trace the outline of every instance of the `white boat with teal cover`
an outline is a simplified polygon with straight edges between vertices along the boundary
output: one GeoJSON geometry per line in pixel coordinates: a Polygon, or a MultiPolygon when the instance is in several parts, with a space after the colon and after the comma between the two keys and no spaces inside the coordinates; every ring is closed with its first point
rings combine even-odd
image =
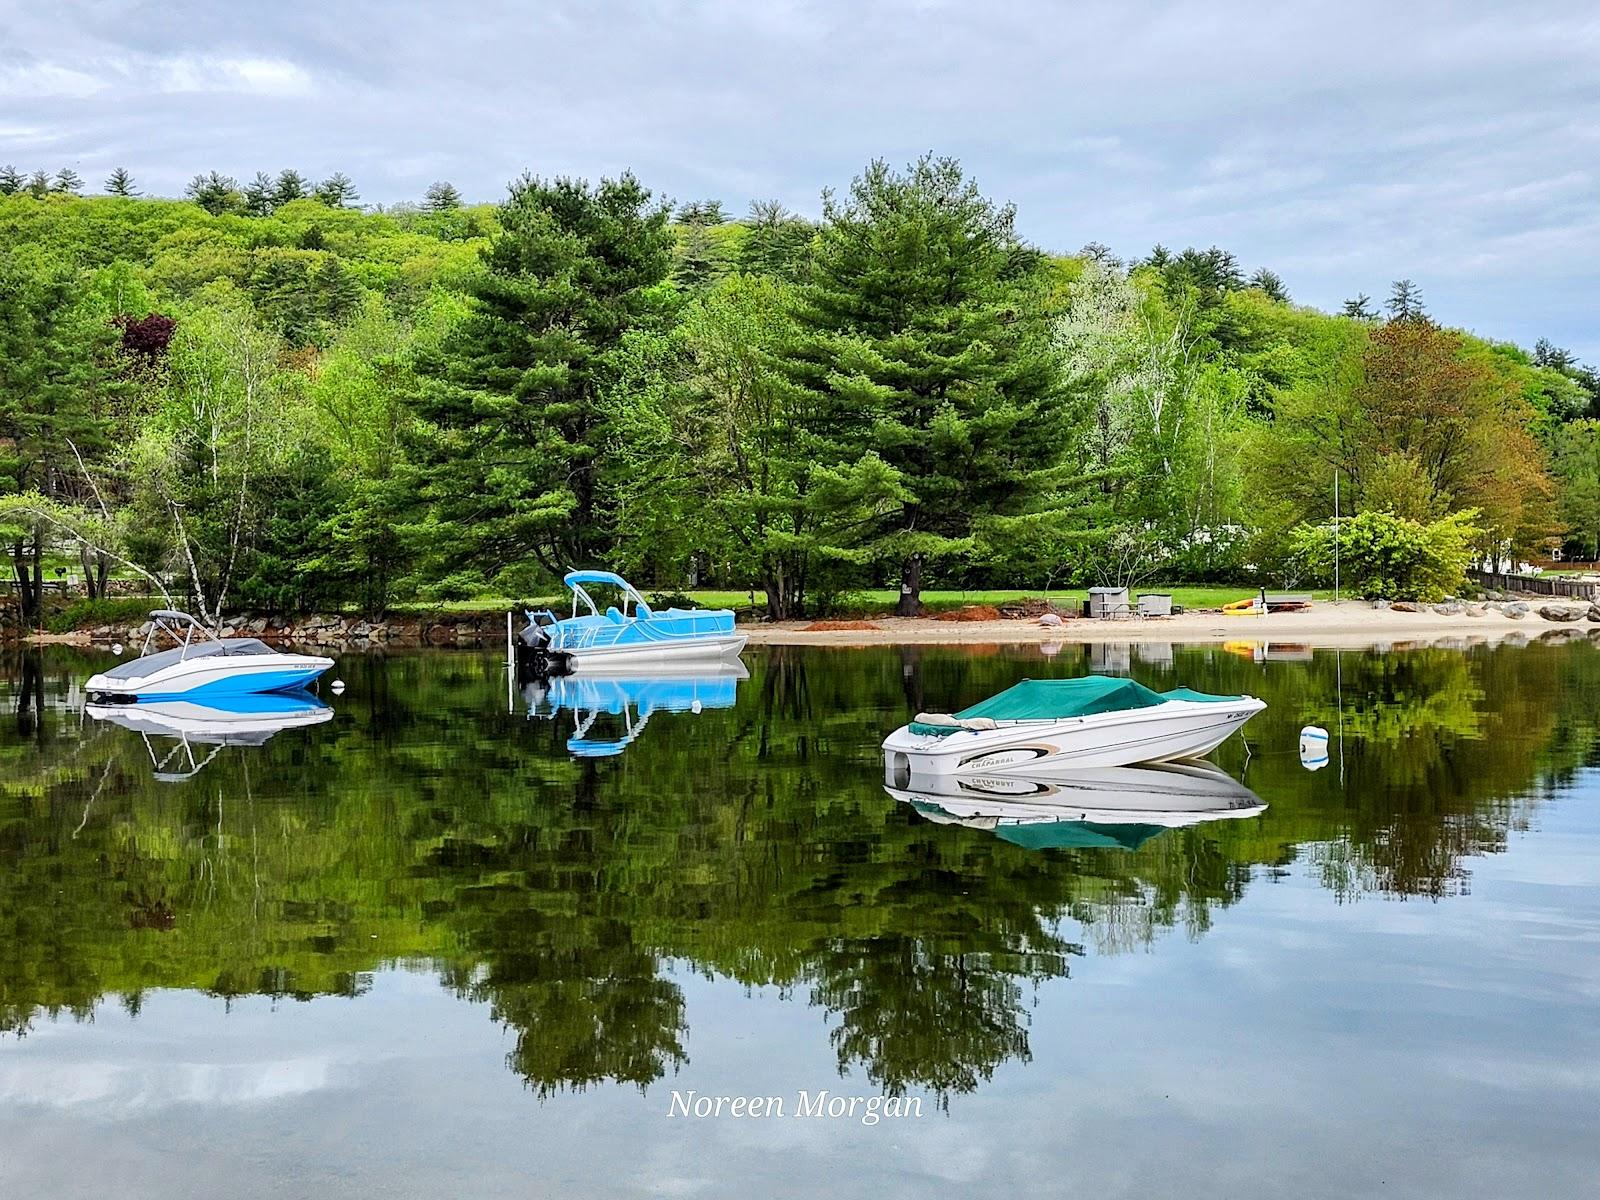
{"type": "Polygon", "coordinates": [[[981,830],[1028,849],[1067,848],[1134,848],[1163,831],[1214,821],[1259,816],[1267,807],[1258,795],[1210,762],[1194,761],[1087,769],[1046,777],[1009,774],[939,774],[919,776],[895,764],[891,753],[885,760],[885,789],[891,797],[908,804],[927,820],[981,830]]]}
{"type": "Polygon", "coordinates": [[[554,613],[529,611],[520,638],[525,649],[576,671],[643,665],[663,665],[737,658],[747,637],[735,632],[733,611],[671,608],[656,612],[622,576],[606,571],[573,571],[563,578],[573,595],[571,616],[557,619],[554,613]],[[600,585],[618,591],[621,606],[611,605],[602,612],[586,588],[600,585]]]}
{"type": "Polygon", "coordinates": [[[330,658],[279,651],[254,638],[216,638],[189,614],[174,610],[154,610],[141,657],[90,677],[85,689],[94,700],[124,702],[183,699],[202,700],[219,697],[303,689],[334,664],[330,658]],[[178,643],[177,648],[149,653],[157,633],[165,633],[178,643]]]}
{"type": "Polygon", "coordinates": [[[1266,705],[1251,696],[1218,696],[1181,688],[1159,693],[1128,679],[1089,675],[1074,679],[1027,680],[956,714],[921,714],[891,734],[882,745],[891,762],[918,774],[983,773],[1031,775],[1202,757],[1212,751],[1266,705]]]}

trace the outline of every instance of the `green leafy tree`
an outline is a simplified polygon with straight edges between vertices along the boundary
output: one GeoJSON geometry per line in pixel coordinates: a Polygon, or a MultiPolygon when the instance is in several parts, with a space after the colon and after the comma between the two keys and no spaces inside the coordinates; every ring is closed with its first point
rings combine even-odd
{"type": "Polygon", "coordinates": [[[1482,532],[1473,523],[1477,515],[1475,509],[1454,513],[1426,525],[1385,511],[1368,510],[1340,523],[1336,534],[1332,525],[1302,526],[1294,532],[1292,550],[1304,562],[1309,580],[1324,584],[1332,581],[1336,541],[1340,573],[1347,586],[1366,598],[1436,601],[1459,589],[1482,532]]]}
{"type": "MultiPolygon", "coordinates": [[[[115,384],[108,368],[115,336],[111,326],[82,301],[73,272],[52,262],[8,250],[0,251],[0,432],[0,494],[37,496],[48,502],[71,505],[88,490],[87,465],[103,450],[107,431],[105,406],[115,384]]],[[[0,534],[6,539],[25,624],[37,624],[42,610],[43,557],[51,531],[41,516],[36,513],[0,519],[0,534]]]]}
{"type": "Polygon", "coordinates": [[[901,614],[917,613],[926,564],[973,552],[983,519],[1024,508],[1059,457],[1058,376],[1038,308],[1022,303],[1024,283],[1035,258],[1014,232],[1014,209],[987,201],[954,160],[929,155],[899,174],[880,161],[871,164],[843,200],[827,195],[814,273],[798,315],[801,334],[789,371],[792,383],[814,395],[819,424],[835,444],[832,462],[854,462],[870,451],[895,472],[906,496],[893,515],[861,529],[859,544],[865,555],[898,568],[901,614]]]}
{"type": "Polygon", "coordinates": [[[137,190],[132,174],[122,167],[116,167],[104,182],[105,192],[110,195],[125,198],[136,197],[141,193],[137,190]]]}
{"type": "Polygon", "coordinates": [[[1570,539],[1583,555],[1592,561],[1600,557],[1600,420],[1590,418],[1572,421],[1559,428],[1554,436],[1553,455],[1553,470],[1561,485],[1559,492],[1559,514],[1570,539]]]}
{"type": "Polygon", "coordinates": [[[238,296],[220,293],[214,303],[185,314],[168,349],[169,368],[151,418],[143,429],[133,455],[143,531],[135,547],[138,558],[154,569],[169,570],[185,580],[194,612],[214,627],[220,626],[239,581],[247,577],[273,508],[261,501],[271,481],[301,444],[297,381],[282,368],[282,348],[276,336],[261,327],[238,296]]]}
{"type": "Polygon", "coordinates": [[[485,253],[483,270],[468,286],[473,308],[427,366],[418,412],[431,425],[419,443],[418,485],[429,512],[426,527],[415,532],[447,572],[472,571],[487,579],[532,560],[552,573],[602,557],[611,540],[606,500],[597,487],[599,461],[606,443],[600,402],[614,374],[615,357],[628,330],[662,323],[668,298],[659,288],[671,268],[668,211],[630,174],[592,186],[583,180],[522,177],[498,215],[502,231],[485,253]]]}

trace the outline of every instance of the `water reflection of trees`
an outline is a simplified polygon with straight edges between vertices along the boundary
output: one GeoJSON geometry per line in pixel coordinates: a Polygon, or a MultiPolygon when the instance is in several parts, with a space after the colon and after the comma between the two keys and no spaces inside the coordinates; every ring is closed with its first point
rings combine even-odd
{"type": "MultiPolygon", "coordinates": [[[[1464,888],[1469,857],[1503,848],[1538,781],[1558,779],[1592,756],[1600,698],[1600,655],[1585,646],[1316,656],[1310,663],[1264,664],[1193,648],[1138,668],[1142,679],[1262,694],[1272,706],[1249,729],[1255,755],[1231,742],[1221,758],[1272,805],[1261,819],[1171,830],[1132,851],[1028,851],[976,830],[929,824],[881,793],[876,737],[913,707],[945,707],[1041,668],[1011,652],[771,653],[753,657],[739,707],[661,723],[618,759],[571,763],[556,728],[498,712],[504,678],[488,658],[443,655],[341,665],[352,686],[331,724],[218,758],[199,778],[176,788],[154,782],[136,738],[79,720],[59,703],[87,663],[62,655],[10,668],[0,766],[0,1028],[25,1031],[44,1014],[87,1014],[108,995],[135,1011],[150,987],[186,987],[225,996],[359,995],[384,963],[424,964],[514,1032],[508,1065],[541,1094],[613,1079],[645,1086],[686,1062],[687,1011],[670,962],[756,986],[773,985],[828,1012],[838,1064],[889,1090],[926,1087],[945,1094],[974,1089],[1002,1063],[1029,1059],[1028,994],[1041,981],[1063,977],[1086,943],[1106,953],[1150,944],[1170,929],[1198,938],[1261,870],[1303,862],[1336,893],[1439,897],[1464,888]],[[1286,751],[1306,721],[1343,732],[1342,764],[1311,776],[1286,751]]],[[[1070,650],[1048,669],[1074,671],[1070,650]]]]}

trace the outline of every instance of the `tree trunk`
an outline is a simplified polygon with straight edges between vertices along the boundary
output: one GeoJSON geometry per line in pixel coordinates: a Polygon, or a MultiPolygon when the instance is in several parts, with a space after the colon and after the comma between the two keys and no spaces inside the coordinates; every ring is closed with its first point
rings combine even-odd
{"type": "Polygon", "coordinates": [[[914,554],[903,560],[900,593],[895,615],[902,617],[916,617],[921,609],[920,599],[922,568],[922,555],[914,554]]]}
{"type": "Polygon", "coordinates": [[[31,554],[28,549],[28,539],[24,537],[13,542],[13,565],[18,584],[20,616],[24,627],[37,628],[42,621],[42,534],[35,529],[31,554]]]}
{"type": "Polygon", "coordinates": [[[792,609],[793,602],[787,579],[782,571],[764,571],[763,587],[766,597],[767,616],[769,620],[780,621],[789,619],[793,616],[792,609]]]}
{"type": "Polygon", "coordinates": [[[83,544],[78,551],[84,575],[86,597],[91,600],[105,597],[109,566],[109,559],[101,552],[83,544]]]}

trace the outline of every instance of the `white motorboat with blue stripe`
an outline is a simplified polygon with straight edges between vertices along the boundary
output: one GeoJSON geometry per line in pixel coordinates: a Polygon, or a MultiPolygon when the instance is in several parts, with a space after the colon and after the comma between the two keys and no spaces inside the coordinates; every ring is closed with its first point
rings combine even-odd
{"type": "Polygon", "coordinates": [[[193,616],[176,610],[154,610],[141,657],[92,676],[85,687],[91,699],[107,702],[124,702],[205,698],[256,693],[280,692],[304,688],[334,664],[328,657],[281,652],[254,638],[216,638],[193,616]],[[151,644],[161,632],[178,642],[177,648],[150,653],[151,644]]]}
{"type": "Polygon", "coordinates": [[[155,700],[132,704],[87,704],[84,713],[93,720],[110,722],[141,735],[158,782],[179,782],[191,779],[227,747],[260,747],[282,730],[319,725],[331,719],[334,711],[306,691],[214,695],[199,699],[155,700]],[[202,755],[196,747],[212,747],[202,755]]]}
{"type": "Polygon", "coordinates": [[[550,611],[526,613],[528,623],[519,636],[524,650],[572,670],[585,670],[635,664],[670,664],[691,661],[714,661],[736,658],[746,642],[745,635],[735,632],[733,611],[672,608],[654,611],[636,589],[618,574],[602,571],[572,571],[563,578],[573,595],[571,616],[559,619],[550,611]],[[601,611],[587,588],[600,585],[618,591],[621,604],[601,611]]]}

